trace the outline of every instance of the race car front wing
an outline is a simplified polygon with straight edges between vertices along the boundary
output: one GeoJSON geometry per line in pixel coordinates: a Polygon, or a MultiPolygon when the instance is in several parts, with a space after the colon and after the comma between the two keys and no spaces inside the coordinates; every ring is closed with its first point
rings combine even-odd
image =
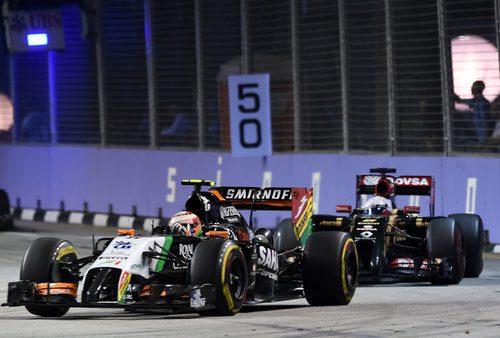
{"type": "MultiPolygon", "coordinates": [[[[14,307],[17,306],[78,307],[101,308],[149,309],[161,309],[170,312],[178,312],[194,310],[198,311],[203,310],[215,309],[216,295],[214,284],[193,285],[189,286],[183,285],[167,285],[155,284],[143,286],[138,296],[134,297],[128,297],[129,301],[125,303],[113,302],[77,302],[77,284],[73,283],[39,283],[28,281],[18,281],[8,283],[8,291],[7,302],[1,305],[14,307]]],[[[132,286],[129,290],[133,290],[132,286]]]]}

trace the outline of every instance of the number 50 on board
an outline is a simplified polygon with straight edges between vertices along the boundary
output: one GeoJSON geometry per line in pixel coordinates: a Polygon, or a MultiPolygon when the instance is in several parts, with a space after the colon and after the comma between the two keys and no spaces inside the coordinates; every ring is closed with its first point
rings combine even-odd
{"type": "Polygon", "coordinates": [[[229,76],[229,101],[231,136],[231,146],[233,156],[266,156],[272,154],[272,144],[270,110],[270,79],[269,74],[247,74],[229,76]]]}

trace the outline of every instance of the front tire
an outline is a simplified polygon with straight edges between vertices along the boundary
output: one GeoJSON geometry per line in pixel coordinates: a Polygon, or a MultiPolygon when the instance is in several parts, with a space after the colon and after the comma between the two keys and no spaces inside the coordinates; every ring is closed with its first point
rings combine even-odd
{"type": "Polygon", "coordinates": [[[348,233],[341,232],[333,232],[326,231],[312,233],[309,237],[305,248],[303,266],[303,274],[304,290],[306,298],[309,304],[314,305],[345,305],[349,304],[355,292],[357,286],[358,276],[358,261],[357,254],[354,242],[348,233]]]}
{"type": "Polygon", "coordinates": [[[473,214],[452,214],[448,216],[454,219],[459,225],[462,233],[465,255],[465,277],[478,277],[481,273],[483,269],[484,232],[483,222],[480,216],[473,214]]]}
{"type": "Polygon", "coordinates": [[[452,218],[439,218],[431,220],[431,221],[427,229],[427,248],[430,260],[431,259],[448,257],[451,261],[452,269],[448,273],[446,277],[438,276],[433,276],[431,279],[431,283],[440,285],[447,284],[457,284],[464,278],[465,256],[463,250],[462,234],[456,221],[452,218]]]}
{"type": "MultiPolygon", "coordinates": [[[[36,239],[29,247],[24,256],[21,267],[20,279],[39,283],[46,282],[70,282],[69,277],[61,268],[59,262],[66,261],[72,261],[77,259],[77,254],[72,244],[68,241],[56,238],[44,237],[36,239]]],[[[30,313],[43,317],[61,317],[69,311],[69,306],[53,307],[27,305],[26,308],[30,313]]]]}
{"type": "Polygon", "coordinates": [[[199,311],[200,315],[219,315],[228,316],[236,314],[241,308],[246,298],[248,282],[248,270],[244,254],[241,250],[234,242],[220,239],[212,239],[201,242],[196,248],[191,261],[190,279],[192,284],[213,284],[215,287],[216,298],[215,299],[215,309],[199,311]]]}

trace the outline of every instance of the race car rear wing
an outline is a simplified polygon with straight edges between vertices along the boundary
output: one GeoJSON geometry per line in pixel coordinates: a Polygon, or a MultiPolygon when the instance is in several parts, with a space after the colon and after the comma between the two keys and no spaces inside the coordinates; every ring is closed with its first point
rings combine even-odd
{"type": "Polygon", "coordinates": [[[223,199],[231,201],[231,204],[241,209],[268,210],[292,210],[292,197],[294,189],[301,189],[299,188],[266,188],[262,189],[257,187],[213,187],[208,190],[213,193],[217,193],[223,199]]]}
{"type": "Polygon", "coordinates": [[[397,176],[381,174],[364,174],[356,176],[356,191],[357,201],[360,201],[360,196],[368,194],[371,195],[375,193],[375,187],[382,176],[394,183],[393,195],[405,195],[426,196],[430,196],[429,209],[430,207],[430,215],[433,216],[434,214],[435,196],[434,191],[435,187],[434,178],[431,176],[425,176],[409,175],[397,176]]]}
{"type": "MultiPolygon", "coordinates": [[[[422,195],[433,196],[434,181],[432,176],[413,176],[407,175],[396,177],[387,175],[384,177],[394,183],[394,195],[422,195]]],[[[356,184],[356,188],[357,194],[374,194],[376,185],[378,182],[381,176],[377,175],[357,175],[356,184]]]]}
{"type": "Polygon", "coordinates": [[[301,188],[290,188],[272,187],[263,189],[254,187],[213,187],[208,190],[221,198],[231,202],[231,204],[240,209],[253,210],[291,210],[294,233],[301,242],[305,242],[308,235],[304,236],[309,224],[313,210],[313,189],[301,188]]]}

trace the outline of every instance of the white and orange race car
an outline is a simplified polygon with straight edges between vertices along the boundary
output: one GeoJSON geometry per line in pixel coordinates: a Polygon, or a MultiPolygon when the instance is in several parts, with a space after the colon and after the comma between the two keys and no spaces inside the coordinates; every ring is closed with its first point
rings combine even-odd
{"type": "Polygon", "coordinates": [[[184,210],[174,215],[167,225],[155,227],[152,234],[139,236],[127,231],[114,238],[101,238],[93,245],[93,256],[79,258],[75,247],[67,240],[46,237],[36,239],[27,250],[21,268],[21,280],[9,283],[7,306],[25,306],[29,312],[44,317],[61,317],[72,307],[120,307],[128,309],[162,309],[170,311],[196,311],[201,314],[234,315],[243,305],[305,297],[309,303],[317,305],[344,305],[349,303],[356,289],[358,268],[354,242],[349,234],[335,231],[314,232],[311,226],[312,204],[312,189],[292,188],[214,187],[214,182],[207,180],[184,180],[183,185],[194,185],[194,190],[187,200],[184,210]],[[239,211],[248,208],[251,221],[254,210],[290,210],[293,217],[283,219],[276,227],[253,229],[239,211]],[[212,186],[208,191],[202,191],[201,186],[212,186]]]}

